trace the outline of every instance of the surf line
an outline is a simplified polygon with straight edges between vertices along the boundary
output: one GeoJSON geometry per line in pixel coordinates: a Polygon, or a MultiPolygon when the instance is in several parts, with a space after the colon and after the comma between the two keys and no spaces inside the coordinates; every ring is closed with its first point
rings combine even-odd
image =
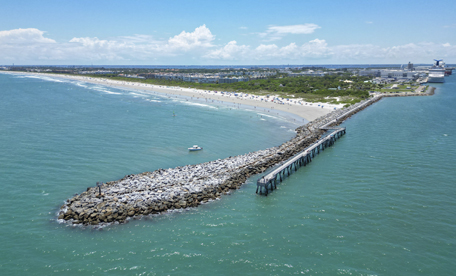
{"type": "Polygon", "coordinates": [[[88,187],[87,190],[67,200],[61,207],[58,213],[58,222],[79,225],[101,225],[126,222],[130,219],[142,217],[174,210],[192,207],[217,199],[223,194],[228,194],[231,190],[240,188],[250,176],[262,173],[268,169],[278,164],[282,164],[311,146],[322,138],[327,129],[338,125],[351,116],[381,99],[382,95],[378,95],[343,109],[336,110],[296,129],[296,136],[279,146],[241,155],[194,165],[165,169],[133,175],[128,175],[119,180],[100,184],[96,187],[88,187]]]}

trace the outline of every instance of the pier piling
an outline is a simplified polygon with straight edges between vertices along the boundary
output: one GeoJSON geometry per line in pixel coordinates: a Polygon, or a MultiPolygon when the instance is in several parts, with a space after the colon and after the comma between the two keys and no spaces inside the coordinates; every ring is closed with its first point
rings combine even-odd
{"type": "Polygon", "coordinates": [[[269,190],[277,189],[277,181],[282,182],[286,173],[288,177],[293,171],[297,171],[299,167],[304,166],[311,162],[314,157],[326,148],[332,146],[335,142],[337,138],[339,138],[346,133],[346,129],[337,127],[325,127],[326,130],[333,130],[330,134],[320,139],[313,144],[291,158],[268,174],[264,176],[257,181],[257,186],[256,193],[263,194],[263,189],[265,195],[268,195],[269,190]]]}

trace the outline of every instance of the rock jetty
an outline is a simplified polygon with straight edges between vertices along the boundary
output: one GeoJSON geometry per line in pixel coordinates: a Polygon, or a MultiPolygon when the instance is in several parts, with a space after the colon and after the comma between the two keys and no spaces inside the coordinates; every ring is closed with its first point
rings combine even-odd
{"type": "Polygon", "coordinates": [[[279,146],[242,155],[213,161],[200,164],[159,170],[126,176],[122,179],[105,183],[98,187],[90,187],[85,191],[67,200],[58,213],[59,221],[72,224],[93,225],[125,222],[129,218],[161,213],[169,210],[193,207],[217,198],[233,189],[238,189],[250,176],[264,172],[268,168],[286,160],[303,150],[321,137],[324,132],[320,127],[338,124],[353,114],[381,99],[380,95],[345,108],[332,112],[296,129],[297,133],[295,137],[279,146]]]}

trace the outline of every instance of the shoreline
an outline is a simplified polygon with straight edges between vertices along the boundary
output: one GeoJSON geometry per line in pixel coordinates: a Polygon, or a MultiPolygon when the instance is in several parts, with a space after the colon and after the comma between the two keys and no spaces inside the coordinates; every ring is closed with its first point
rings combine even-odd
{"type": "MultiPolygon", "coordinates": [[[[249,177],[263,173],[270,168],[283,163],[308,149],[316,142],[322,139],[325,131],[339,125],[355,114],[382,99],[384,95],[377,95],[348,107],[331,112],[307,124],[297,128],[295,137],[278,146],[241,155],[193,165],[164,169],[132,175],[127,175],[119,180],[103,183],[98,187],[90,187],[85,191],[68,199],[56,214],[58,222],[76,226],[89,226],[102,227],[114,224],[125,223],[132,219],[139,219],[146,216],[151,216],[181,209],[193,208],[212,200],[218,199],[223,195],[241,187],[249,177]]],[[[435,89],[431,89],[428,93],[417,94],[421,96],[428,96],[433,95],[435,89]]]]}
{"type": "Polygon", "coordinates": [[[226,105],[233,104],[240,108],[270,113],[275,112],[287,118],[293,123],[304,124],[342,108],[343,104],[338,105],[323,103],[311,103],[303,101],[297,98],[296,99],[271,101],[274,97],[257,96],[240,92],[235,97],[234,93],[221,93],[221,91],[213,92],[214,91],[178,87],[154,85],[134,82],[130,82],[80,76],[63,75],[43,73],[19,72],[5,71],[4,73],[30,75],[52,77],[79,81],[116,88],[138,90],[145,93],[152,93],[156,92],[165,96],[170,95],[183,97],[196,102],[204,102],[208,104],[216,104],[218,103],[226,105]],[[305,121],[298,120],[303,118],[305,121]],[[285,113],[293,114],[291,116],[285,113]]]}
{"type": "MultiPolygon", "coordinates": [[[[90,187],[85,191],[66,200],[56,215],[59,223],[85,226],[92,225],[98,227],[119,223],[124,223],[131,219],[197,206],[218,198],[225,194],[229,194],[231,190],[238,189],[246,182],[249,177],[260,174],[271,168],[288,160],[297,154],[303,152],[315,142],[320,140],[327,129],[338,125],[355,114],[385,97],[390,97],[394,95],[377,95],[345,108],[335,110],[297,128],[295,137],[278,146],[241,155],[194,165],[165,169],[159,169],[155,171],[129,175],[119,180],[102,183],[100,187],[90,187]]],[[[429,96],[434,94],[435,87],[425,93],[397,94],[393,97],[408,96],[429,96]]]]}
{"type": "Polygon", "coordinates": [[[332,112],[296,129],[297,133],[295,137],[279,146],[246,154],[193,165],[159,170],[126,176],[119,180],[102,183],[100,187],[90,187],[85,191],[67,200],[57,213],[58,222],[73,225],[91,226],[101,227],[113,224],[124,223],[131,219],[163,213],[175,210],[196,207],[209,201],[219,198],[224,194],[229,194],[231,190],[238,189],[246,182],[249,177],[262,173],[268,169],[287,160],[306,149],[321,138],[325,131],[325,127],[337,125],[374,103],[380,100],[383,96],[378,96],[363,101],[346,108],[332,112]]]}

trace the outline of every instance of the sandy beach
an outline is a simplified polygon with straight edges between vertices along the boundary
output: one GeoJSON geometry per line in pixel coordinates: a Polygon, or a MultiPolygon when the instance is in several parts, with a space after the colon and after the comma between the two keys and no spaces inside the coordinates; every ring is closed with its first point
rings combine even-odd
{"type": "Polygon", "coordinates": [[[312,121],[317,118],[343,107],[343,104],[311,103],[298,98],[283,99],[273,95],[267,96],[258,96],[241,92],[233,93],[218,91],[200,90],[200,89],[176,87],[147,84],[141,83],[80,76],[49,74],[38,73],[16,72],[20,74],[28,74],[81,81],[96,84],[113,87],[128,89],[135,89],[151,93],[156,92],[168,95],[184,96],[199,102],[204,101],[208,103],[235,104],[234,107],[241,108],[248,106],[261,112],[265,112],[290,113],[308,121],[312,121]]]}

